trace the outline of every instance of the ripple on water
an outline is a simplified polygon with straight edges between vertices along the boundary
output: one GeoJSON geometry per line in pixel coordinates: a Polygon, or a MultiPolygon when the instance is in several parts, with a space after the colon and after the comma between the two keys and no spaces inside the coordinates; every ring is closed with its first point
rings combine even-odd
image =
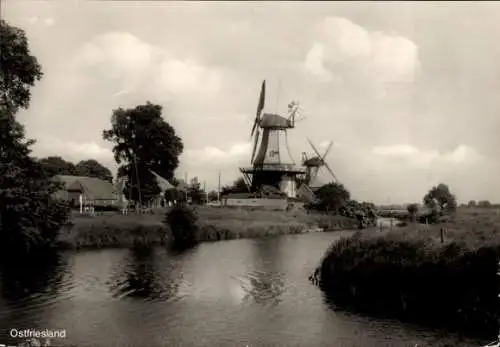
{"type": "Polygon", "coordinates": [[[13,275],[2,278],[0,296],[0,327],[16,325],[22,326],[61,327],[68,329],[68,343],[80,346],[104,347],[109,346],[216,346],[255,345],[326,346],[402,346],[448,346],[461,347],[481,344],[477,341],[465,341],[456,336],[410,326],[397,321],[383,321],[365,316],[359,316],[333,309],[325,302],[319,289],[307,282],[307,276],[317,264],[332,241],[337,237],[335,233],[318,233],[264,240],[239,240],[201,245],[185,253],[173,254],[162,248],[141,251],[113,250],[70,254],[65,265],[46,270],[44,276],[25,276],[18,278],[13,275]],[[26,292],[18,293],[18,288],[28,288],[26,292]]]}

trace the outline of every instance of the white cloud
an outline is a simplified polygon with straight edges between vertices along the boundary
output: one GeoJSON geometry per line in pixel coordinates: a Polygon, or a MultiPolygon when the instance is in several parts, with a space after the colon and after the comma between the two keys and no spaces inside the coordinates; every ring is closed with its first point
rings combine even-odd
{"type": "Polygon", "coordinates": [[[38,139],[35,154],[39,156],[48,156],[55,155],[60,156],[68,160],[74,161],[91,158],[100,161],[104,164],[109,163],[113,161],[113,155],[110,149],[101,146],[93,141],[80,143],[63,141],[53,136],[39,136],[38,139]]]}
{"type": "Polygon", "coordinates": [[[173,58],[165,58],[161,64],[160,69],[160,86],[172,92],[185,93],[195,92],[210,93],[218,92],[221,87],[221,76],[216,71],[206,68],[195,62],[187,60],[185,61],[173,58]]]}
{"type": "Polygon", "coordinates": [[[30,16],[28,19],[28,23],[30,24],[34,24],[39,21],[37,20],[40,19],[36,16],[30,16]]]}
{"type": "Polygon", "coordinates": [[[187,161],[205,162],[215,163],[213,164],[222,163],[232,163],[237,164],[239,160],[245,159],[249,157],[252,147],[251,143],[236,143],[231,146],[225,150],[222,150],[216,147],[209,146],[201,149],[195,149],[187,150],[185,155],[187,161]]]}
{"type": "Polygon", "coordinates": [[[214,69],[192,60],[174,56],[168,49],[152,45],[127,32],[110,32],[97,36],[82,46],[75,56],[74,65],[86,69],[92,68],[97,69],[97,73],[101,78],[104,76],[121,81],[119,91],[114,93],[115,97],[137,89],[140,83],[150,86],[150,93],[159,97],[164,97],[165,93],[182,94],[196,93],[200,95],[211,94],[218,92],[222,84],[221,74],[214,69]]]}
{"type": "Polygon", "coordinates": [[[305,64],[305,69],[315,75],[321,80],[325,81],[330,81],[332,78],[331,73],[324,68],[323,64],[324,54],[324,50],[322,45],[316,42],[307,54],[305,64]]]}
{"type": "Polygon", "coordinates": [[[328,17],[322,21],[318,28],[318,41],[314,43],[312,47],[307,54],[304,67],[313,74],[323,79],[333,74],[333,70],[338,71],[337,67],[348,68],[348,73],[362,74],[376,83],[405,83],[414,81],[414,75],[419,64],[418,59],[418,47],[411,41],[405,37],[370,31],[344,18],[334,17],[328,17]]]}
{"type": "Polygon", "coordinates": [[[44,21],[44,25],[47,26],[53,26],[55,23],[54,19],[49,17],[50,18],[45,18],[44,21]]]}
{"type": "Polygon", "coordinates": [[[399,145],[385,146],[377,146],[372,149],[372,154],[380,157],[384,157],[390,159],[403,159],[412,167],[428,167],[436,163],[441,164],[454,164],[467,165],[472,164],[483,158],[471,147],[464,145],[460,145],[454,150],[450,152],[441,154],[436,150],[432,150],[424,151],[407,144],[397,144],[399,145]]]}
{"type": "Polygon", "coordinates": [[[137,78],[145,69],[149,68],[153,60],[155,49],[149,44],[142,41],[132,34],[125,32],[108,32],[95,38],[82,46],[75,56],[75,61],[77,65],[84,67],[103,67],[102,72],[110,74],[114,76],[124,74],[137,78]]]}

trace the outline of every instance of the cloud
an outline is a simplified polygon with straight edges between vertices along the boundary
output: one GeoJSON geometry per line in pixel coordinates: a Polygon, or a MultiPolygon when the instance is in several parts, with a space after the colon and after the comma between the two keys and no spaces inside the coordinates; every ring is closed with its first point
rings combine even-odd
{"type": "Polygon", "coordinates": [[[243,159],[247,159],[249,156],[251,151],[252,145],[251,143],[236,143],[224,150],[220,149],[216,147],[208,146],[204,148],[200,149],[195,149],[187,150],[185,154],[187,160],[196,161],[201,164],[202,163],[206,163],[208,162],[214,164],[232,163],[236,164],[243,159]]]}
{"type": "Polygon", "coordinates": [[[467,165],[477,163],[478,160],[484,159],[471,147],[464,145],[459,145],[451,152],[440,154],[438,150],[421,150],[413,146],[406,144],[396,144],[398,145],[386,146],[377,146],[372,149],[372,153],[376,156],[383,157],[392,160],[404,160],[409,165],[413,167],[427,168],[434,164],[454,164],[467,165]]]}
{"type": "Polygon", "coordinates": [[[419,64],[418,57],[418,48],[414,42],[402,36],[386,34],[378,31],[370,31],[344,18],[334,17],[328,17],[323,20],[317,29],[317,40],[308,51],[304,65],[306,70],[323,80],[331,80],[332,76],[347,77],[360,74],[378,84],[405,83],[413,82],[419,64]]]}
{"type": "Polygon", "coordinates": [[[55,23],[55,22],[54,18],[51,17],[41,18],[38,16],[34,15],[28,17],[27,20],[30,25],[34,25],[35,24],[40,23],[47,27],[53,26],[55,23]]]}
{"type": "Polygon", "coordinates": [[[74,57],[74,65],[85,71],[92,71],[101,78],[106,77],[112,80],[118,81],[117,91],[113,92],[114,96],[129,94],[146,85],[149,87],[149,93],[159,98],[165,98],[166,94],[170,94],[178,96],[185,96],[192,93],[202,96],[216,93],[222,88],[222,75],[214,68],[205,66],[200,62],[187,58],[177,56],[166,48],[153,45],[130,33],[114,31],[98,35],[81,47],[74,57]]]}
{"type": "Polygon", "coordinates": [[[221,76],[214,70],[209,69],[192,61],[186,60],[181,60],[173,58],[165,58],[161,64],[160,69],[160,86],[174,93],[189,93],[193,92],[204,93],[206,92],[211,93],[218,92],[221,87],[221,76]]]}
{"type": "Polygon", "coordinates": [[[68,160],[77,161],[91,158],[100,161],[105,164],[113,162],[113,155],[111,150],[100,145],[93,141],[85,142],[62,141],[56,137],[49,135],[42,135],[38,137],[39,139],[35,151],[35,155],[42,157],[54,155],[60,156],[68,160]]]}
{"type": "Polygon", "coordinates": [[[55,24],[55,20],[52,18],[45,18],[43,22],[45,26],[53,26],[55,24]]]}

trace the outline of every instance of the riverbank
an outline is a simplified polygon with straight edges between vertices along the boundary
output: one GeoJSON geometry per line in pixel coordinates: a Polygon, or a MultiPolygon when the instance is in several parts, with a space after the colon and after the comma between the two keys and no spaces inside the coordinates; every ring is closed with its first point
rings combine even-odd
{"type": "MultiPolygon", "coordinates": [[[[287,212],[214,207],[199,207],[194,209],[198,217],[197,225],[199,230],[198,235],[199,242],[205,242],[246,238],[256,238],[290,234],[304,233],[315,228],[323,229],[329,231],[351,229],[357,229],[359,221],[340,216],[329,216],[317,213],[308,213],[304,211],[293,211],[287,212]]],[[[96,216],[89,216],[73,214],[67,225],[62,228],[58,240],[59,247],[67,249],[125,247],[140,245],[147,245],[162,244],[166,242],[169,230],[163,223],[166,210],[162,209],[146,215],[108,213],[96,216]]]]}
{"type": "Polygon", "coordinates": [[[377,233],[370,230],[359,232],[334,244],[326,254],[320,267],[321,287],[337,305],[376,315],[383,315],[436,325],[446,325],[463,331],[491,337],[497,333],[498,305],[497,263],[500,256],[500,212],[496,210],[472,209],[460,208],[454,217],[444,223],[428,226],[417,224],[391,230],[386,233],[377,233]]]}

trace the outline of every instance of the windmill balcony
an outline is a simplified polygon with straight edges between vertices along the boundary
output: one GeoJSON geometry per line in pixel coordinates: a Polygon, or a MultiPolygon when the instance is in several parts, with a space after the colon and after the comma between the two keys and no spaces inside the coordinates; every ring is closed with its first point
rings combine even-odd
{"type": "Polygon", "coordinates": [[[306,169],[305,168],[297,167],[296,165],[292,164],[263,164],[259,165],[254,165],[253,167],[249,167],[241,168],[240,170],[244,173],[249,173],[257,171],[275,171],[286,172],[301,173],[305,173],[306,169]]]}

